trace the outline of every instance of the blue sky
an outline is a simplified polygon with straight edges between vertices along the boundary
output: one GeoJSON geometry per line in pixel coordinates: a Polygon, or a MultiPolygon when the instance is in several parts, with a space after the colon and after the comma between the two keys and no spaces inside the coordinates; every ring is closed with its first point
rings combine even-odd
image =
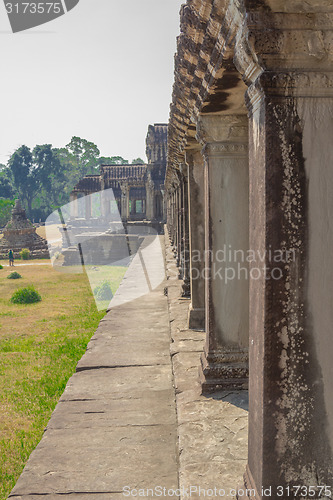
{"type": "Polygon", "coordinates": [[[51,143],[57,148],[68,143],[74,134],[97,143],[102,155],[120,155],[129,160],[139,156],[145,159],[145,140],[148,124],[168,121],[173,79],[173,64],[176,47],[176,38],[179,33],[179,12],[182,0],[128,0],[121,2],[114,0],[80,0],[79,4],[65,15],[51,22],[24,32],[12,34],[4,6],[0,4],[0,38],[2,61],[0,104],[2,125],[0,139],[0,163],[5,163],[12,152],[22,144],[32,147],[38,144],[51,143]]]}

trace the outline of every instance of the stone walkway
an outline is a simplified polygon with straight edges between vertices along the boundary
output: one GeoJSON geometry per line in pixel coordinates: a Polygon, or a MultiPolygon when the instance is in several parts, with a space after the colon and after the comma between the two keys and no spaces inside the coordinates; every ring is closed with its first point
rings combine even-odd
{"type": "Polygon", "coordinates": [[[174,258],[166,237],[167,255],[166,261],[171,333],[171,350],[176,393],[177,421],[177,429],[179,444],[179,478],[182,495],[180,500],[186,500],[186,493],[192,485],[192,500],[221,498],[235,498],[235,488],[243,485],[243,477],[247,461],[248,407],[248,391],[221,391],[209,396],[202,396],[199,382],[198,371],[205,338],[205,332],[189,330],[187,320],[190,300],[181,297],[182,282],[175,278],[178,274],[174,258]]]}
{"type": "Polygon", "coordinates": [[[18,500],[63,499],[82,500],[134,498],[139,489],[163,488],[140,496],[151,499],[158,497],[157,492],[162,491],[162,496],[182,500],[186,498],[233,498],[232,489],[241,483],[246,461],[247,428],[246,393],[220,393],[208,398],[201,396],[198,381],[199,358],[203,345],[204,333],[186,330],[186,319],[189,300],[179,298],[181,281],[172,278],[175,264],[172,258],[167,257],[168,280],[164,279],[153,291],[140,296],[148,284],[149,290],[161,280],[163,236],[145,245],[141,255],[134,259],[108,313],[100,324],[77,368],[77,372],[69,381],[65,391],[52,416],[42,440],[33,453],[9,498],[18,500]],[[138,273],[147,277],[147,283],[138,283],[138,273]],[[215,488],[221,492],[217,495],[207,490],[215,488]],[[169,318],[171,322],[171,340],[169,318]]]}

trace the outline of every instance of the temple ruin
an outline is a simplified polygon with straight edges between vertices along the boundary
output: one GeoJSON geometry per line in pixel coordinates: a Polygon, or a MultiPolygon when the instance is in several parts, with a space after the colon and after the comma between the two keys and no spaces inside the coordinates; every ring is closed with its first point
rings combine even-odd
{"type": "Polygon", "coordinates": [[[24,248],[30,249],[30,258],[49,258],[48,245],[46,240],[38,235],[34,226],[28,219],[25,211],[21,205],[20,200],[16,199],[12,213],[11,220],[8,222],[3,231],[3,237],[0,241],[0,258],[7,258],[9,250],[12,249],[15,258],[20,258],[20,251],[24,248]]]}
{"type": "Polygon", "coordinates": [[[112,213],[120,214],[124,224],[146,221],[158,228],[166,220],[165,209],[163,201],[163,194],[167,155],[167,124],[155,124],[149,126],[146,141],[146,153],[148,160],[147,164],[100,165],[100,173],[96,175],[87,175],[75,186],[71,194],[72,212],[72,219],[83,218],[90,221],[93,216],[89,197],[80,212],[80,198],[96,193],[112,189],[114,196],[113,203],[102,203],[102,215],[109,219],[112,213]]]}
{"type": "MultiPolygon", "coordinates": [[[[244,484],[255,492],[250,498],[262,499],[271,487],[271,498],[288,498],[287,488],[294,484],[302,487],[306,497],[325,498],[321,486],[332,487],[333,401],[331,390],[333,339],[331,334],[333,319],[332,299],[333,287],[332,255],[333,239],[332,221],[333,211],[332,138],[333,128],[333,3],[325,0],[309,2],[270,0],[241,1],[225,0],[188,0],[181,10],[181,34],[179,38],[168,138],[168,163],[165,183],[168,226],[184,285],[183,296],[191,296],[188,327],[206,330],[206,346],[201,359],[200,376],[204,394],[220,389],[249,389],[249,452],[244,484]]],[[[290,494],[295,498],[304,497],[299,490],[290,494]]]]}

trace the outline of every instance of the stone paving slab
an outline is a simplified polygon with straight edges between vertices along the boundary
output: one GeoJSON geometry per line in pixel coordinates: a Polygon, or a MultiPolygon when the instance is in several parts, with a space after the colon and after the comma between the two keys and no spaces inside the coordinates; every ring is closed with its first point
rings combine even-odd
{"type": "Polygon", "coordinates": [[[97,427],[76,430],[72,429],[48,430],[40,443],[31,455],[28,463],[15,488],[16,495],[26,493],[43,495],[47,492],[51,493],[68,492],[99,492],[122,491],[123,487],[128,485],[144,487],[161,483],[170,487],[177,484],[177,472],[175,466],[175,429],[174,425],[138,426],[131,426],[103,428],[97,431],[97,427]]]}
{"type": "MultiPolygon", "coordinates": [[[[180,480],[181,488],[185,489],[191,486],[203,489],[201,495],[193,493],[191,497],[192,500],[206,499],[211,500],[219,498],[235,499],[235,490],[243,481],[236,482],[237,478],[241,480],[246,466],[246,459],[244,460],[238,460],[222,462],[215,462],[210,463],[204,462],[196,463],[185,466],[181,466],[180,475],[180,480]],[[217,495],[209,495],[209,489],[214,490],[215,487],[217,490],[217,495]]],[[[180,498],[186,498],[186,495],[180,498]]]]}

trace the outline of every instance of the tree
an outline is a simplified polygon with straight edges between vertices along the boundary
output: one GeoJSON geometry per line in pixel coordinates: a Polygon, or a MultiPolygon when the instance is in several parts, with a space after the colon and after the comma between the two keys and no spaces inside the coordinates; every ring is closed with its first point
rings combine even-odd
{"type": "Polygon", "coordinates": [[[12,182],[18,195],[22,201],[26,203],[30,215],[31,213],[32,205],[32,201],[38,187],[36,176],[33,167],[33,160],[31,151],[27,146],[23,145],[10,157],[8,165],[12,178],[12,182]]]}
{"type": "Polygon", "coordinates": [[[6,166],[5,168],[1,169],[0,174],[0,197],[9,199],[13,197],[14,193],[15,190],[13,189],[10,171],[6,166]]]}
{"type": "Polygon", "coordinates": [[[33,159],[35,172],[41,192],[42,196],[43,197],[54,205],[58,206],[62,202],[66,179],[63,167],[58,156],[57,150],[52,148],[52,144],[47,144],[45,145],[37,145],[33,151],[33,159]]]}
{"type": "Polygon", "coordinates": [[[88,174],[92,172],[94,168],[98,165],[98,160],[100,152],[97,146],[93,143],[79,137],[73,136],[69,144],[62,150],[62,154],[66,157],[67,162],[73,165],[79,176],[81,178],[88,174]],[[67,150],[67,155],[65,150],[65,149],[67,150]]]}
{"type": "MultiPolygon", "coordinates": [[[[63,169],[55,149],[49,144],[37,145],[32,152],[27,146],[23,145],[10,157],[8,164],[8,169],[11,179],[14,192],[22,201],[26,205],[29,217],[33,216],[33,203],[36,209],[43,207],[43,212],[48,212],[52,211],[52,205],[58,205],[60,201],[59,194],[63,192],[65,179],[63,169]]],[[[41,211],[38,211],[39,216],[41,211]]]]}
{"type": "Polygon", "coordinates": [[[144,160],[143,161],[140,157],[132,160],[132,164],[143,164],[145,163],[144,160]]]}
{"type": "Polygon", "coordinates": [[[14,200],[4,199],[0,198],[0,227],[1,227],[5,226],[10,219],[11,217],[11,212],[15,203],[14,200]]]}
{"type": "Polygon", "coordinates": [[[110,157],[100,157],[99,160],[99,164],[110,165],[116,165],[129,164],[128,160],[127,160],[120,156],[114,156],[110,157]]]}

